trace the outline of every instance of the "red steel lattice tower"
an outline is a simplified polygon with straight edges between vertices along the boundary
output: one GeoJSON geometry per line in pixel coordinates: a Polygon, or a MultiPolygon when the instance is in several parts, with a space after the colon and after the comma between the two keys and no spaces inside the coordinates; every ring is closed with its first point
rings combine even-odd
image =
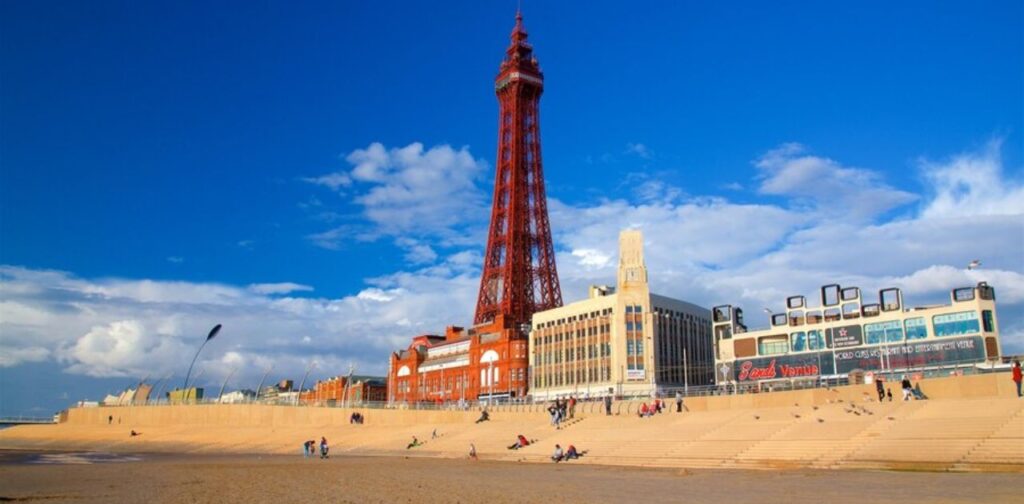
{"type": "Polygon", "coordinates": [[[533,313],[561,306],[562,302],[549,223],[541,158],[539,131],[539,100],[543,90],[543,76],[523,28],[521,14],[517,13],[515,26],[495,83],[495,89],[499,104],[499,136],[492,213],[474,323],[479,324],[498,321],[506,328],[520,327],[530,321],[533,313]]]}

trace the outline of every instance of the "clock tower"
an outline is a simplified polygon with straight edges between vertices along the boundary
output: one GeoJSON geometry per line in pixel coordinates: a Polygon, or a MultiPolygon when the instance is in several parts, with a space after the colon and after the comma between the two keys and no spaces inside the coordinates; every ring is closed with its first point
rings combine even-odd
{"type": "Polygon", "coordinates": [[[622,294],[629,293],[634,293],[649,297],[648,273],[643,258],[643,240],[642,233],[638,230],[625,230],[620,233],[619,244],[620,251],[619,256],[617,291],[622,294]]]}

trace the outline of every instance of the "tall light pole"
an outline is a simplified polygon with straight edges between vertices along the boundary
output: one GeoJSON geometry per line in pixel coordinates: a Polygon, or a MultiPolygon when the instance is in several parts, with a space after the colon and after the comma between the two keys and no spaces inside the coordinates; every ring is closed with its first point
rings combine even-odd
{"type": "Polygon", "coordinates": [[[187,374],[185,380],[183,388],[187,397],[188,384],[192,369],[196,360],[197,360],[198,356],[207,343],[215,337],[220,331],[222,327],[222,324],[217,324],[209,332],[207,337],[197,351],[191,363],[187,374]]]}
{"type": "Polygon", "coordinates": [[[299,401],[299,395],[301,394],[305,381],[310,373],[316,366],[316,360],[312,360],[307,368],[302,380],[300,383],[298,391],[295,398],[295,404],[298,405],[299,401]]]}
{"type": "Polygon", "coordinates": [[[253,402],[257,402],[259,398],[265,380],[273,368],[273,364],[267,367],[267,368],[259,383],[258,387],[257,387],[255,396],[253,402]]]}
{"type": "Polygon", "coordinates": [[[235,367],[231,371],[225,379],[219,392],[218,397],[218,403],[220,403],[227,383],[239,368],[235,367]]]}
{"type": "Polygon", "coordinates": [[[488,380],[489,388],[488,406],[492,405],[493,399],[494,376],[493,374],[493,358],[489,362],[488,380]]]}

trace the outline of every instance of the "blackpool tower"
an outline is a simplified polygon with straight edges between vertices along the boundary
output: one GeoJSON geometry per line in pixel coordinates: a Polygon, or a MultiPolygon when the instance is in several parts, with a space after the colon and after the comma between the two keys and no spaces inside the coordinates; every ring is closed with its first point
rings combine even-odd
{"type": "Polygon", "coordinates": [[[562,306],[562,302],[547,211],[539,132],[539,102],[543,89],[543,74],[528,42],[521,16],[518,12],[510,43],[495,82],[495,90],[499,103],[498,145],[492,211],[474,324],[491,324],[521,331],[535,312],[562,306]]]}

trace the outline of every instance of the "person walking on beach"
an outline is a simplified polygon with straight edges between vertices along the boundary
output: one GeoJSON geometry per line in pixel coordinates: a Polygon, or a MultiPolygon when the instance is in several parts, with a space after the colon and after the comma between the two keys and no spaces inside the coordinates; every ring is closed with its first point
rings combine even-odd
{"type": "Polygon", "coordinates": [[[902,378],[901,385],[903,393],[903,401],[909,401],[913,394],[913,388],[911,383],[907,376],[903,374],[902,378]]]}
{"type": "Polygon", "coordinates": [[[681,391],[677,391],[675,395],[675,397],[677,408],[677,413],[682,412],[683,400],[683,396],[681,391]]]}
{"type": "Polygon", "coordinates": [[[611,414],[612,399],[610,395],[608,395],[604,397],[604,404],[607,417],[608,415],[609,417],[612,413],[611,414]]]}
{"type": "Polygon", "coordinates": [[[473,460],[478,460],[475,444],[471,443],[470,445],[469,458],[473,460]]]}
{"type": "Polygon", "coordinates": [[[329,458],[328,452],[329,448],[328,443],[325,437],[322,437],[320,443],[320,458],[325,459],[329,458]]]}
{"type": "MultiPolygon", "coordinates": [[[[113,419],[112,415],[109,415],[108,418],[108,425],[111,425],[113,420],[113,419]]],[[[1019,381],[1018,382],[1019,384],[1019,381]]],[[[1019,387],[1018,388],[1019,390],[1019,387]]]]}
{"type": "Polygon", "coordinates": [[[1018,398],[1022,397],[1022,373],[1021,364],[1019,359],[1015,359],[1014,364],[1012,368],[1012,380],[1015,382],[1017,393],[1018,398]]]}
{"type": "Polygon", "coordinates": [[[874,378],[876,386],[876,391],[878,395],[878,399],[880,403],[884,401],[885,395],[884,383],[882,378],[879,374],[874,378]]]}

